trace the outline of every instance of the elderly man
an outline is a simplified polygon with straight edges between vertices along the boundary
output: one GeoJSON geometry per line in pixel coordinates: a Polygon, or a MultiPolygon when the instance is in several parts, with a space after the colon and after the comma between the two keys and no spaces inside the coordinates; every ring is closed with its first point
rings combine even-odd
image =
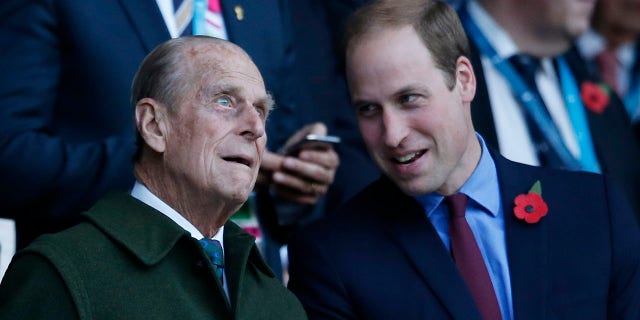
{"type": "Polygon", "coordinates": [[[100,201],[84,215],[85,220],[76,226],[57,234],[43,236],[17,254],[0,287],[0,316],[12,319],[71,318],[88,319],[213,319],[305,319],[305,314],[296,298],[283,287],[263,261],[251,237],[228,219],[247,199],[255,183],[266,144],[265,121],[273,103],[266,90],[258,69],[242,49],[227,41],[205,37],[188,37],[167,41],[152,51],[143,62],[134,80],[132,101],[135,105],[135,120],[140,144],[135,165],[137,181],[131,194],[112,194],[100,201]]]}
{"type": "Polygon", "coordinates": [[[629,206],[607,178],[593,173],[563,171],[515,163],[490,150],[472,125],[471,106],[477,83],[470,60],[467,38],[455,11],[445,3],[429,0],[389,0],[375,2],[357,12],[348,27],[346,56],[347,76],[360,129],[368,150],[385,175],[351,199],[330,219],[300,232],[290,245],[290,289],[297,294],[312,319],[638,319],[640,314],[640,231],[629,206]]]}

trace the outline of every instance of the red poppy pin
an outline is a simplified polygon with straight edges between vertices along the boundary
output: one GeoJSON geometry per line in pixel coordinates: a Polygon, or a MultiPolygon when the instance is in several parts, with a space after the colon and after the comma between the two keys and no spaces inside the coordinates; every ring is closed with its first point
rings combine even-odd
{"type": "Polygon", "coordinates": [[[548,211],[548,207],[541,195],[541,184],[538,179],[533,185],[527,194],[520,194],[515,199],[514,213],[517,218],[532,224],[538,222],[542,217],[546,215],[548,211]]]}
{"type": "Polygon", "coordinates": [[[586,107],[591,111],[595,113],[600,114],[604,112],[609,103],[609,87],[605,85],[601,84],[596,84],[592,82],[588,81],[581,84],[581,98],[586,107]]]}

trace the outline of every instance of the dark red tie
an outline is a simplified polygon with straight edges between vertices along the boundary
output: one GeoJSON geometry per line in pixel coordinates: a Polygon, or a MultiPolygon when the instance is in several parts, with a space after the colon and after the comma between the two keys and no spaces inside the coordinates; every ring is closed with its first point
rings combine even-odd
{"type": "Polygon", "coordinates": [[[618,63],[617,56],[615,50],[611,49],[605,49],[596,56],[596,59],[602,80],[611,86],[612,89],[619,93],[620,93],[619,88],[617,77],[617,73],[618,63]]]}
{"type": "Polygon", "coordinates": [[[444,198],[449,208],[450,218],[449,228],[451,248],[453,258],[463,277],[479,309],[483,319],[490,320],[501,319],[501,313],[492,283],[483,258],[472,232],[465,218],[465,214],[467,199],[466,195],[459,193],[444,198]]]}

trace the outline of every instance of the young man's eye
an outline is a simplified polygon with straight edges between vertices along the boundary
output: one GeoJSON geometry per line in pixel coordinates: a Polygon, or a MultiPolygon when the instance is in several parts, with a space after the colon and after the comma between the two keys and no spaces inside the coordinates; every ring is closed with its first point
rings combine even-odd
{"type": "Polygon", "coordinates": [[[413,94],[405,94],[407,95],[403,95],[400,97],[400,101],[403,103],[411,103],[416,101],[418,97],[418,96],[413,94]]]}

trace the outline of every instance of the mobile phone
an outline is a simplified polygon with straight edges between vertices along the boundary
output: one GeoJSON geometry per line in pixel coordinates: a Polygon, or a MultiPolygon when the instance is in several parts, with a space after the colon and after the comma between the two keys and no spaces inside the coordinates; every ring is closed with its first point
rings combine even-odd
{"type": "Polygon", "coordinates": [[[285,148],[284,153],[285,155],[294,156],[298,154],[301,150],[305,149],[324,150],[329,148],[340,143],[341,142],[341,138],[337,136],[328,135],[324,135],[308,134],[304,138],[297,142],[285,148]]]}

